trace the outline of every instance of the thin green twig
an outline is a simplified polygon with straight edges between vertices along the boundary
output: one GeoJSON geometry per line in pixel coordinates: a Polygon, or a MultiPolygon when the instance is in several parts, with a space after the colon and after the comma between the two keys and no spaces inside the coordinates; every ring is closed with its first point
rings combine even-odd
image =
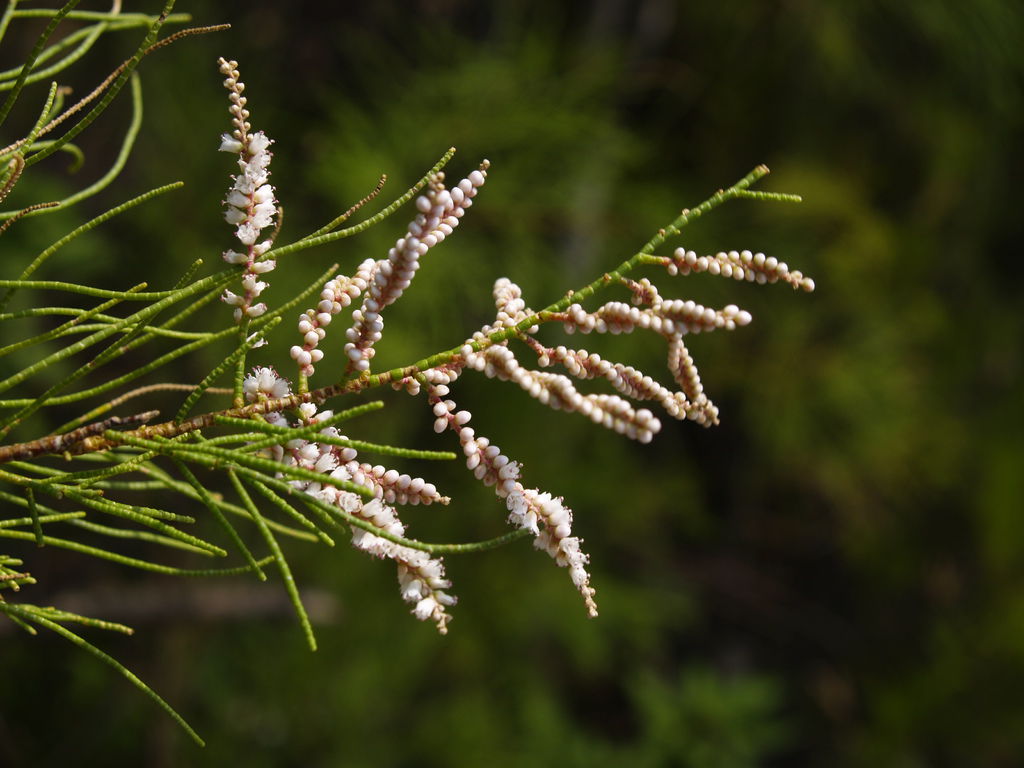
{"type": "MultiPolygon", "coordinates": [[[[34,65],[36,60],[46,46],[46,42],[56,29],[61,21],[77,4],[79,0],[70,0],[59,10],[54,12],[49,23],[37,39],[35,46],[26,58],[23,64],[17,80],[7,98],[0,107],[0,126],[4,123],[10,111],[21,92],[26,80],[34,65]]],[[[5,22],[9,18],[5,16],[5,22]]]]}
{"type": "MultiPolygon", "coordinates": [[[[127,161],[142,124],[143,106],[141,82],[137,74],[132,73],[130,90],[133,108],[131,121],[123,139],[121,148],[113,163],[104,175],[94,183],[65,198],[56,206],[32,212],[28,215],[38,215],[68,207],[105,189],[119,175],[127,161]]],[[[54,145],[50,145],[27,158],[26,165],[31,165],[34,158],[42,154],[52,152],[54,145]]],[[[7,213],[0,213],[0,218],[6,217],[7,213]]],[[[59,145],[59,139],[54,143],[59,145]]]]}
{"type": "MultiPolygon", "coordinates": [[[[240,345],[210,372],[185,399],[175,416],[175,421],[181,422],[191,409],[213,383],[229,369],[238,365],[244,365],[245,357],[247,352],[261,343],[267,333],[277,325],[281,319],[277,317],[274,322],[267,325],[260,331],[247,336],[243,330],[240,345]]],[[[240,393],[241,387],[240,381],[236,383],[236,393],[240,393]]],[[[236,371],[236,378],[241,378],[236,371]]]]}
{"type": "MultiPolygon", "coordinates": [[[[45,342],[72,332],[86,332],[92,326],[82,325],[85,321],[101,314],[103,310],[109,309],[122,301],[121,297],[115,297],[91,309],[79,311],[72,319],[49,331],[28,337],[20,342],[14,343],[0,348],[0,358],[25,347],[45,342]]],[[[127,293],[136,293],[146,286],[145,282],[128,289],[127,293]]]]}
{"type": "Polygon", "coordinates": [[[260,566],[236,530],[227,519],[209,492],[198,480],[188,467],[178,458],[172,456],[172,460],[180,473],[194,490],[198,496],[217,521],[225,530],[245,559],[261,581],[266,581],[266,576],[260,566]]]}
{"type": "Polygon", "coordinates": [[[215,422],[242,428],[248,428],[276,437],[263,439],[247,446],[251,451],[285,443],[297,439],[309,439],[323,444],[354,448],[360,451],[398,457],[426,460],[453,460],[457,458],[456,453],[444,451],[420,450],[379,444],[321,434],[324,428],[338,422],[319,422],[311,426],[295,428],[282,427],[263,422],[219,416],[215,422]]]}
{"type": "Polygon", "coordinates": [[[40,612],[30,610],[31,606],[9,604],[0,604],[0,611],[9,614],[13,613],[23,620],[35,623],[58,634],[118,671],[136,687],[152,699],[201,746],[205,746],[205,742],[179,714],[162,698],[139,678],[118,661],[91,644],[75,633],[55,621],[51,620],[40,612]]]}
{"type": "Polygon", "coordinates": [[[285,246],[279,247],[266,252],[260,259],[278,258],[300,250],[325,244],[361,233],[382,221],[411,199],[421,189],[429,182],[432,177],[446,165],[457,150],[452,146],[442,157],[415,185],[377,214],[356,225],[340,230],[320,235],[311,235],[285,246]]]}
{"type": "Polygon", "coordinates": [[[151,25],[147,34],[132,57],[124,66],[117,78],[113,81],[95,106],[63,135],[50,146],[27,159],[27,165],[32,165],[44,159],[56,151],[65,143],[69,142],[95,120],[107,107],[134,72],[145,53],[154,43],[176,0],[167,0],[161,13],[151,25]]]}
{"type": "MultiPolygon", "coordinates": [[[[179,189],[184,186],[184,182],[174,182],[151,190],[119,205],[92,219],[61,238],[43,251],[22,271],[19,280],[26,280],[60,248],[82,235],[114,217],[138,205],[154,198],[166,192],[179,189]]],[[[10,288],[0,303],[0,312],[4,309],[17,288],[10,288]]]]}
{"type": "Polygon", "coordinates": [[[312,532],[324,543],[331,547],[335,546],[334,540],[319,528],[311,521],[267,486],[251,477],[245,479],[252,485],[273,504],[285,514],[291,517],[312,532]]]}
{"type": "MultiPolygon", "coordinates": [[[[74,541],[44,535],[44,544],[65,549],[141,570],[173,576],[203,577],[247,574],[251,570],[251,565],[210,569],[187,569],[163,565],[122,555],[74,541]]],[[[34,533],[0,528],[0,538],[35,541],[34,533]]],[[[273,561],[272,556],[256,561],[261,567],[273,561]]]]}
{"type": "MultiPolygon", "coordinates": [[[[0,391],[4,391],[28,378],[49,365],[69,357],[131,326],[135,327],[145,321],[149,321],[164,309],[179,301],[183,301],[211,286],[220,286],[228,281],[233,275],[226,270],[198,281],[187,287],[176,291],[157,292],[152,294],[117,292],[97,292],[102,298],[120,297],[124,300],[137,300],[141,297],[151,300],[158,299],[155,303],[113,324],[108,328],[60,350],[0,382],[0,391]]],[[[0,286],[13,284],[19,281],[0,281],[0,286]]],[[[44,283],[43,287],[54,287],[53,283],[44,283]]],[[[66,287],[68,284],[56,284],[66,287]]]]}
{"type": "Polygon", "coordinates": [[[309,647],[314,651],[318,648],[310,621],[301,599],[290,568],[279,545],[235,472],[229,468],[228,476],[236,493],[242,501],[243,505],[249,512],[257,527],[271,551],[278,566],[287,591],[298,617],[309,647]]]}

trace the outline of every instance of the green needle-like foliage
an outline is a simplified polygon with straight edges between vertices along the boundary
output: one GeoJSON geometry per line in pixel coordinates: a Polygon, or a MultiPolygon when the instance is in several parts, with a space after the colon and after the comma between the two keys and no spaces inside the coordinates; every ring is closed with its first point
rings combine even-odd
{"type": "Polygon", "coordinates": [[[312,627],[305,609],[302,603],[290,568],[276,540],[250,496],[234,471],[228,469],[228,475],[237,494],[250,513],[262,537],[272,553],[298,617],[310,649],[315,651],[317,646],[312,627]]]}
{"type": "Polygon", "coordinates": [[[119,625],[26,604],[12,604],[0,603],[0,611],[27,624],[33,623],[57,633],[103,662],[117,670],[135,686],[158,704],[176,722],[181,726],[198,745],[204,746],[205,742],[173,708],[140,679],[124,666],[75,633],[62,626],[58,621],[73,621],[96,627],[129,633],[133,632],[130,628],[119,625]]]}

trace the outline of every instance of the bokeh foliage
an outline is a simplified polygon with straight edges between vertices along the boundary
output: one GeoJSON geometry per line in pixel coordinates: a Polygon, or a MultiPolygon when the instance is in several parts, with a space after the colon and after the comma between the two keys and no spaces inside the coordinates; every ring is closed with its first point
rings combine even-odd
{"type": "MultiPolygon", "coordinates": [[[[801,267],[819,283],[813,296],[691,277],[671,285],[675,295],[751,309],[756,322],[739,332],[696,339],[692,350],[724,422],[714,430],[672,424],[649,446],[638,447],[521,397],[493,382],[460,381],[460,401],[473,410],[478,428],[523,462],[528,482],[567,497],[592,557],[602,617],[588,622],[564,575],[526,545],[447,562],[461,601],[446,639],[404,615],[389,567],[346,549],[294,548],[295,577],[322,602],[319,652],[309,654],[285,604],[264,603],[247,587],[147,579],[57,552],[34,569],[39,604],[73,597],[141,630],[132,640],[103,639],[104,646],[147,679],[209,738],[201,754],[121,679],[55,640],[3,636],[0,764],[46,764],[373,765],[1015,765],[1024,749],[1024,521],[1018,192],[1024,125],[1024,11],[1006,2],[680,3],[664,0],[551,3],[423,2],[188,4],[198,23],[233,22],[233,31],[172,46],[143,64],[147,116],[135,156],[106,205],[180,177],[189,188],[94,231],[49,268],[84,280],[169,281],[197,256],[212,258],[230,243],[218,212],[229,169],[214,150],[228,119],[214,62],[219,54],[240,60],[255,124],[277,140],[273,177],[292,233],[309,232],[365,194],[383,171],[397,190],[413,182],[450,144],[459,147],[452,174],[492,160],[490,181],[459,232],[433,255],[391,317],[380,359],[397,363],[456,342],[490,315],[490,283],[505,273],[539,306],[635,250],[671,214],[764,161],[776,171],[765,188],[803,193],[800,208],[734,203],[690,228],[682,242],[698,250],[754,247],[801,267]]],[[[422,538],[482,538],[502,532],[503,510],[457,466],[420,468],[457,502],[408,521],[422,538]]],[[[345,268],[384,252],[397,233],[387,226],[280,267],[265,297],[270,304],[337,260],[345,268]]],[[[401,399],[352,436],[440,448],[423,405],[401,399]]],[[[82,221],[93,204],[16,226],[6,236],[30,254],[82,221]]],[[[129,113],[122,102],[93,134],[82,176],[101,173],[129,113]]],[[[658,372],[660,350],[638,338],[593,340],[603,354],[658,372]]],[[[132,48],[112,40],[73,84],[84,90],[132,48]]],[[[55,163],[34,197],[56,197],[81,183],[55,163]]],[[[180,375],[197,381],[225,352],[212,350],[180,375]]],[[[286,322],[273,342],[283,368],[293,331],[286,322]]]]}

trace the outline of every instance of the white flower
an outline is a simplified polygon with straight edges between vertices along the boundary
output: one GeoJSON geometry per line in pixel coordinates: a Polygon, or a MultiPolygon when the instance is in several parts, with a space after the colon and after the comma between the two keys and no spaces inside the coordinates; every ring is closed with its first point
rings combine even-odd
{"type": "Polygon", "coordinates": [[[249,135],[248,150],[253,156],[262,157],[265,153],[267,156],[264,164],[269,163],[269,155],[266,151],[273,141],[267,137],[263,130],[249,135]]]}
{"type": "Polygon", "coordinates": [[[251,198],[258,204],[270,202],[273,203],[273,187],[269,184],[264,184],[257,189],[251,198]]]}
{"type": "Polygon", "coordinates": [[[418,601],[413,611],[413,613],[418,620],[426,620],[432,617],[435,611],[440,607],[438,602],[433,596],[428,596],[418,601]]]}
{"type": "Polygon", "coordinates": [[[285,397],[291,393],[290,385],[288,381],[277,374],[271,367],[256,367],[243,381],[243,392],[248,402],[256,402],[262,394],[265,398],[276,399],[285,397]]]}
{"type": "Polygon", "coordinates": [[[419,601],[423,596],[423,587],[422,582],[417,579],[412,579],[402,587],[402,596],[404,600],[408,602],[419,601]]]}
{"type": "Polygon", "coordinates": [[[230,191],[225,201],[229,206],[233,206],[243,211],[249,207],[251,201],[249,196],[243,193],[236,188],[230,191]]]}
{"type": "Polygon", "coordinates": [[[248,258],[246,254],[236,252],[232,250],[228,250],[221,255],[225,261],[232,264],[242,264],[246,262],[248,258]]]}
{"type": "Polygon", "coordinates": [[[260,295],[264,289],[269,285],[265,282],[257,280],[256,275],[247,272],[242,279],[242,285],[246,292],[248,297],[254,297],[260,295]]]}
{"type": "Polygon", "coordinates": [[[232,291],[225,289],[220,299],[227,304],[233,306],[239,306],[245,302],[243,298],[233,293],[232,291]]]}
{"type": "Polygon", "coordinates": [[[241,152],[243,148],[242,143],[228,133],[221,134],[221,144],[218,151],[228,152],[230,153],[237,154],[241,152]]]}
{"type": "Polygon", "coordinates": [[[235,207],[230,206],[225,210],[224,217],[228,224],[235,225],[245,221],[248,219],[248,215],[245,211],[235,207]]]}

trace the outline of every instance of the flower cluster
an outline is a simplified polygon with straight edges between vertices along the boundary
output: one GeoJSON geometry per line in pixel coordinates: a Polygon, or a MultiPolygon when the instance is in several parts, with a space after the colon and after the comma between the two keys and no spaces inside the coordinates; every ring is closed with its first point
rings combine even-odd
{"type": "Polygon", "coordinates": [[[243,393],[246,400],[251,403],[269,399],[280,399],[291,393],[291,386],[287,379],[280,377],[272,367],[255,367],[251,373],[243,379],[243,393]]]}
{"type": "Polygon", "coordinates": [[[320,295],[321,300],[315,309],[308,309],[298,319],[298,330],[303,338],[303,344],[291,346],[290,355],[298,364],[300,372],[307,377],[312,375],[315,370],[314,364],[323,359],[324,353],[317,347],[326,335],[326,328],[331,322],[334,316],[350,305],[367,288],[378,263],[372,259],[366,259],[358,268],[353,276],[338,275],[324,285],[320,295]]]}
{"type": "MultiPolygon", "coordinates": [[[[793,200],[795,196],[748,189],[769,171],[764,165],[670,221],[622,263],[536,311],[528,306],[518,285],[504,277],[494,283],[494,318],[456,345],[387,370],[372,370],[387,307],[405,295],[426,254],[454,232],[489,176],[487,160],[450,188],[442,171],[453,155],[453,147],[410,188],[374,214],[343,228],[339,227],[381,191],[387,177],[347,211],[281,249],[275,243],[283,214],[270,181],[271,138],[253,128],[236,61],[217,60],[230,100],[231,131],[222,135],[219,149],[237,158],[223,210],[237,242],[222,255],[231,268],[197,278],[197,261],[170,291],[97,291],[74,283],[53,284],[27,279],[56,248],[110,216],[180,185],[167,185],[138,196],[56,242],[11,282],[0,307],[17,291],[56,286],[78,298],[99,294],[110,299],[91,309],[71,309],[74,319],[42,336],[4,347],[0,355],[28,344],[84,332],[0,382],[0,390],[22,387],[27,378],[44,372],[37,397],[8,399],[0,437],[33,428],[28,418],[45,406],[103,396],[108,400],[31,440],[0,445],[3,479],[22,494],[2,493],[14,515],[0,522],[0,534],[81,549],[75,542],[44,536],[44,527],[64,521],[99,528],[78,518],[100,512],[159,531],[159,535],[118,528],[106,531],[220,557],[228,549],[178,525],[197,522],[160,497],[165,492],[199,502],[221,525],[245,563],[201,572],[251,573],[265,580],[264,565],[276,566],[311,648],[317,648],[311,621],[276,533],[336,544],[330,533],[351,536],[352,547],[395,564],[400,597],[415,617],[446,633],[456,601],[441,554],[479,552],[527,537],[565,571],[591,617],[599,613],[581,533],[585,523],[552,489],[529,487],[525,468],[474,427],[474,415],[457,404],[457,380],[470,371],[516,385],[546,407],[580,416],[643,444],[660,432],[664,416],[711,426],[720,420],[686,344],[691,334],[736,330],[752,322],[751,314],[732,304],[718,308],[663,294],[651,279],[633,274],[641,268],[660,267],[670,276],[704,274],[760,284],[780,282],[810,292],[815,282],[772,256],[745,250],[703,255],[677,247],[670,255],[656,253],[689,222],[731,199],[793,200]],[[426,543],[408,534],[403,510],[451,503],[429,480],[366,459],[367,454],[410,459],[456,459],[496,497],[512,531],[483,542],[426,543]],[[277,257],[325,245],[373,227],[413,200],[413,219],[386,255],[328,271],[272,314],[261,300],[277,257]],[[335,414],[324,405],[388,386],[426,400],[436,433],[458,444],[444,453],[349,439],[338,426],[384,405],[367,399],[335,414]],[[645,333],[665,342],[668,374],[654,375],[540,331],[544,324],[576,341],[588,335],[645,333]],[[250,352],[263,345],[285,311],[307,305],[296,325],[301,337],[289,351],[297,370],[295,385],[265,364],[245,375],[250,352]],[[196,383],[152,382],[126,390],[121,386],[206,345],[231,340],[233,349],[196,383]],[[170,338],[181,341],[171,350],[129,370],[84,390],[73,383],[144,344],[170,338]],[[93,418],[144,394],[188,392],[173,418],[155,424],[156,410],[93,418]],[[242,287],[220,293],[238,325],[234,329],[196,329],[193,314],[235,279],[242,287]],[[334,348],[345,348],[327,384],[311,389],[310,379],[324,363],[327,333],[342,311],[352,314],[334,348]],[[246,517],[255,524],[266,556],[258,559],[223,513],[246,517]],[[46,380],[63,375],[60,362],[91,347],[104,350],[49,390],[46,380]],[[234,492],[235,504],[190,470],[190,465],[207,474],[224,472],[234,492]],[[119,318],[98,314],[118,302],[138,299],[146,305],[119,318]],[[229,396],[231,400],[200,414],[192,412],[203,396],[229,396]],[[24,461],[63,455],[67,469],[24,461]],[[624,294],[601,304],[594,297],[605,290],[624,294]],[[271,505],[274,517],[263,517],[256,494],[271,505]],[[230,389],[212,386],[232,372],[230,389]],[[51,397],[64,385],[74,390],[66,397],[51,397]],[[77,459],[99,459],[104,465],[70,463],[77,459]],[[128,336],[108,347],[110,335],[128,336]]],[[[166,14],[154,19],[136,18],[151,31],[139,49],[94,90],[67,110],[60,105],[63,90],[50,91],[44,114],[26,136],[0,152],[0,201],[6,197],[29,164],[58,149],[112,100],[142,56],[183,36],[217,29],[199,26],[154,41],[166,14]],[[94,99],[101,101],[69,131],[41,151],[38,139],[94,99]]],[[[129,628],[50,608],[6,601],[0,594],[0,612],[31,633],[35,623],[62,633],[124,672],[124,667],[60,625],[69,621],[122,630],[129,628]]],[[[0,590],[34,582],[17,560],[0,554],[0,590]]],[[[190,572],[92,547],[91,555],[158,571],[190,572]]],[[[72,202],[73,198],[7,212],[0,234],[19,217],[72,202]]],[[[71,41],[69,37],[44,50],[44,38],[36,45],[39,63],[71,41]]],[[[133,681],[195,735],[158,695],[129,673],[133,681]]],[[[26,64],[2,113],[25,82],[26,64]]],[[[140,91],[132,86],[137,118],[140,91]]],[[[55,70],[73,61],[74,54],[64,57],[55,70]]],[[[434,310],[449,297],[434,297],[434,310]]]]}
{"type": "MultiPolygon", "coordinates": [[[[635,408],[629,401],[655,401],[674,419],[688,418],[706,426],[718,424],[718,410],[703,391],[699,373],[683,341],[683,336],[720,329],[731,330],[751,322],[751,314],[731,304],[718,311],[690,301],[663,299],[649,279],[620,281],[632,293],[632,305],[615,301],[606,303],[589,312],[579,303],[572,303],[562,312],[547,312],[548,321],[561,322],[566,332],[625,334],[639,328],[663,335],[668,344],[668,367],[680,389],[676,392],[634,367],[605,360],[599,354],[562,345],[547,347],[535,339],[536,325],[521,331],[519,337],[536,356],[538,368],[543,369],[559,364],[570,376],[529,368],[519,362],[508,343],[487,344],[488,335],[498,329],[518,327],[535,314],[524,304],[519,287],[504,277],[495,282],[494,293],[497,315],[494,323],[481,329],[462,348],[460,364],[482,372],[489,377],[514,382],[539,402],[560,411],[578,412],[598,424],[641,442],[649,442],[661,428],[660,420],[647,408],[635,408]],[[605,379],[618,394],[581,394],[570,379],[605,379]]],[[[798,273],[786,274],[801,287],[811,290],[814,284],[798,273]]],[[[667,260],[667,267],[678,270],[676,264],[667,260]]]]}
{"type": "MultiPolygon", "coordinates": [[[[427,252],[452,233],[487,179],[488,161],[449,190],[439,166],[424,178],[425,191],[415,199],[416,215],[384,259],[365,259],[351,275],[338,274],[322,287],[318,303],[298,316],[300,342],[289,349],[299,373],[299,391],[305,400],[291,417],[275,411],[269,401],[289,397],[291,385],[270,368],[256,368],[241,387],[247,401],[264,404],[264,418],[274,426],[319,427],[315,439],[295,439],[264,450],[275,462],[317,474],[319,481],[289,477],[291,486],[334,508],[351,525],[353,546],[397,563],[401,593],[419,619],[433,621],[443,633],[451,617],[446,609],[455,604],[442,561],[406,537],[397,506],[448,503],[433,484],[386,467],[360,461],[355,447],[332,424],[332,411],[319,411],[315,403],[328,396],[386,382],[414,396],[424,393],[433,413],[435,432],[455,434],[467,469],[505,504],[510,525],[532,536],[534,544],[567,570],[590,616],[598,611],[580,538],[573,533],[573,513],[558,496],[523,484],[521,466],[471,427],[472,413],[457,406],[450,388],[467,369],[514,384],[547,407],[581,416],[643,444],[651,441],[663,425],[652,409],[656,405],[669,417],[709,426],[719,423],[719,410],[706,395],[697,367],[684,341],[688,335],[741,328],[753,321],[750,313],[733,304],[714,309],[690,300],[663,297],[650,278],[627,279],[626,272],[640,265],[663,266],[671,276],[703,273],[763,284],[781,282],[811,292],[815,282],[774,258],[744,250],[702,256],[678,247],[670,257],[652,253],[690,215],[688,211],[619,269],[538,313],[528,307],[517,284],[503,277],[494,284],[495,318],[453,350],[435,356],[426,367],[411,366],[402,373],[371,374],[371,364],[384,328],[383,310],[404,295],[427,252]],[[581,347],[543,343],[537,336],[542,323],[559,324],[567,335],[653,333],[665,340],[670,383],[581,347]],[[307,382],[324,358],[323,343],[334,317],[360,299],[345,334],[345,380],[313,397],[307,382]],[[598,289],[617,285],[626,290],[628,301],[612,300],[590,309],[583,305],[598,289]],[[579,391],[577,381],[603,382],[610,392],[579,391]]],[[[259,316],[266,308],[253,302],[266,285],[256,277],[273,268],[273,262],[259,260],[271,248],[271,240],[257,243],[262,229],[272,225],[277,205],[268,179],[269,141],[261,132],[252,133],[235,63],[220,60],[230,94],[234,133],[224,136],[221,149],[239,153],[240,172],[227,199],[227,217],[247,251],[224,254],[229,262],[244,265],[244,297],[225,292],[225,300],[236,306],[236,318],[259,316]]],[[[728,194],[740,196],[750,179],[731,187],[728,194]]]]}
{"type": "Polygon", "coordinates": [[[226,262],[245,266],[242,278],[243,295],[239,295],[229,290],[223,291],[222,300],[234,308],[235,321],[261,316],[266,310],[266,304],[253,302],[268,285],[258,277],[273,270],[277,264],[272,260],[259,260],[272,246],[272,238],[258,243],[262,230],[274,224],[277,206],[273,187],[268,183],[272,141],[261,131],[253,133],[248,119],[249,111],[245,108],[244,85],[240,80],[236,61],[218,60],[230,96],[233,131],[222,135],[220,150],[238,155],[239,174],[233,175],[233,184],[225,200],[225,220],[236,227],[235,236],[245,248],[241,253],[230,249],[222,255],[226,262]]]}
{"type": "Polygon", "coordinates": [[[546,551],[560,566],[569,568],[571,580],[584,598],[589,616],[596,617],[598,612],[586,565],[590,559],[580,549],[580,540],[572,535],[572,512],[562,504],[562,500],[537,489],[526,489],[520,481],[520,465],[509,458],[486,437],[478,436],[468,424],[472,417],[469,411],[459,409],[449,397],[449,386],[458,376],[457,368],[434,369],[428,373],[428,398],[435,416],[435,432],[450,430],[456,433],[468,468],[486,486],[493,487],[498,498],[505,500],[511,524],[534,534],[534,547],[546,551]]]}
{"type": "MultiPolygon", "coordinates": [[[[393,505],[448,504],[450,500],[440,494],[432,483],[381,466],[360,462],[355,448],[336,444],[347,439],[334,426],[325,426],[319,433],[331,443],[297,439],[268,450],[267,454],[283,465],[298,467],[323,474],[323,481],[292,480],[293,487],[370,524],[384,533],[394,537],[402,537],[406,529],[393,505]],[[375,495],[370,501],[342,486],[353,485],[368,489],[375,495]]],[[[455,604],[456,598],[445,591],[452,586],[446,578],[442,560],[364,529],[352,526],[352,545],[377,557],[392,559],[397,565],[402,598],[413,605],[413,615],[422,620],[432,620],[443,634],[451,615],[444,609],[455,604]]],[[[249,403],[284,397],[291,393],[290,383],[269,367],[256,367],[243,381],[244,396],[249,403]]],[[[297,410],[297,419],[293,424],[280,412],[267,414],[268,422],[278,426],[303,426],[325,421],[333,415],[331,411],[319,411],[313,403],[302,403],[297,410]]]]}
{"type": "MultiPolygon", "coordinates": [[[[641,442],[649,442],[662,426],[650,409],[634,407],[630,401],[655,401],[674,419],[688,418],[706,426],[718,423],[718,409],[706,396],[695,364],[683,341],[685,335],[721,329],[730,330],[751,323],[751,314],[731,304],[717,311],[691,301],[663,299],[651,280],[619,280],[632,294],[632,303],[607,302],[591,312],[574,302],[560,312],[546,311],[544,320],[562,323],[566,332],[627,334],[636,329],[650,330],[667,339],[668,367],[679,390],[674,391],[634,367],[605,360],[599,354],[561,345],[547,347],[535,338],[541,316],[528,308],[517,285],[504,277],[494,283],[495,321],[472,336],[454,358],[416,378],[408,377],[395,384],[416,395],[425,382],[437,432],[456,432],[469,470],[507,504],[510,524],[533,533],[535,546],[547,552],[560,566],[567,567],[591,617],[598,613],[580,539],[572,534],[573,513],[549,493],[524,487],[520,481],[521,469],[485,437],[477,436],[470,426],[471,412],[459,410],[450,396],[450,386],[466,368],[515,383],[541,403],[560,411],[577,412],[597,423],[641,442]],[[569,376],[529,368],[519,362],[506,340],[494,342],[492,333],[511,330],[536,355],[538,369],[561,365],[569,376]],[[619,394],[581,394],[569,379],[604,379],[619,394]]],[[[773,259],[746,251],[701,258],[680,248],[671,259],[661,260],[671,274],[706,272],[763,283],[780,281],[811,292],[814,282],[773,259]]]]}
{"type": "Polygon", "coordinates": [[[383,308],[395,302],[409,285],[419,266],[419,261],[431,247],[439,243],[452,233],[486,179],[489,162],[485,159],[479,168],[449,191],[445,186],[443,173],[437,173],[432,180],[427,193],[418,197],[415,204],[419,213],[409,225],[405,234],[389,251],[387,259],[379,261],[374,266],[371,282],[361,307],[353,313],[353,325],[347,330],[345,351],[350,361],[349,370],[366,371],[375,352],[372,345],[381,338],[384,324],[381,314],[383,308]]]}
{"type": "Polygon", "coordinates": [[[774,257],[767,257],[762,252],[754,253],[748,250],[724,252],[720,252],[712,256],[699,256],[693,251],[680,247],[675,249],[671,258],[661,258],[670,275],[685,275],[705,272],[714,275],[762,284],[780,281],[787,283],[795,289],[802,289],[809,292],[813,291],[815,286],[813,279],[806,277],[798,270],[790,271],[787,264],[779,261],[774,257]]]}

